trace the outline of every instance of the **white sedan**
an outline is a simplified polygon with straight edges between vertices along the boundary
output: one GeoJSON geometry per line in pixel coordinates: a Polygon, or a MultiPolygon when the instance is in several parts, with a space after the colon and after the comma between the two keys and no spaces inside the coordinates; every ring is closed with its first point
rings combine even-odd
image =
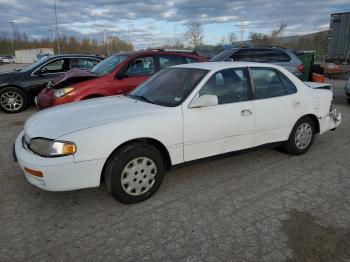
{"type": "Polygon", "coordinates": [[[15,142],[14,155],[29,182],[45,190],[54,191],[72,190],[99,186],[103,180],[107,189],[120,201],[126,203],[134,203],[145,200],[154,194],[160,187],[166,170],[175,165],[193,160],[278,142],[282,144],[286,152],[295,155],[303,154],[310,148],[316,135],[336,128],[341,123],[341,116],[332,106],[332,90],[328,84],[304,83],[286,70],[276,65],[253,63],[241,63],[214,62],[182,65],[169,68],[161,71],[127,95],[94,99],[60,106],[37,113],[28,120],[15,142]]]}

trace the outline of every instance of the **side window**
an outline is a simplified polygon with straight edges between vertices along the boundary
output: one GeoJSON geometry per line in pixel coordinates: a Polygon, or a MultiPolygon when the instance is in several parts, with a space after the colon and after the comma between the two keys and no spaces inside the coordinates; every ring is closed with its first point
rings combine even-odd
{"type": "Polygon", "coordinates": [[[187,63],[197,63],[198,61],[192,58],[187,57],[185,58],[186,62],[187,63]]]}
{"type": "Polygon", "coordinates": [[[279,75],[275,70],[268,68],[251,68],[251,73],[254,84],[255,92],[256,99],[261,99],[282,96],[287,94],[287,93],[281,80],[280,79],[279,75]]]}
{"type": "Polygon", "coordinates": [[[250,96],[246,73],[244,69],[239,68],[235,69],[228,69],[220,71],[214,74],[202,88],[199,93],[200,96],[205,95],[216,95],[218,98],[218,103],[223,104],[236,102],[245,101],[249,100],[250,96]]]}
{"type": "Polygon", "coordinates": [[[92,69],[95,65],[99,63],[99,60],[90,58],[73,58],[71,59],[70,60],[70,68],[78,68],[84,70],[88,70],[92,69]]]}
{"type": "Polygon", "coordinates": [[[245,49],[241,50],[240,50],[231,55],[231,57],[233,60],[234,61],[243,61],[247,62],[251,61],[255,61],[255,57],[254,50],[250,49],[245,49]]]}
{"type": "Polygon", "coordinates": [[[64,59],[59,59],[61,60],[56,60],[47,64],[43,67],[41,69],[41,73],[46,74],[51,73],[55,73],[64,72],[65,70],[63,69],[64,63],[64,59]]]}
{"type": "Polygon", "coordinates": [[[152,57],[140,57],[133,60],[133,61],[129,66],[126,73],[129,76],[134,76],[149,75],[154,73],[154,58],[152,57]]]}
{"type": "Polygon", "coordinates": [[[287,55],[284,51],[271,49],[249,49],[245,50],[241,50],[233,54],[231,57],[235,61],[246,61],[255,62],[270,63],[283,62],[287,62],[291,60],[291,59],[288,54],[287,55]]]}
{"type": "Polygon", "coordinates": [[[183,64],[187,62],[186,61],[183,57],[179,56],[171,55],[160,55],[159,57],[159,61],[160,69],[162,69],[175,65],[183,64]]]}
{"type": "Polygon", "coordinates": [[[280,73],[278,74],[283,85],[285,89],[287,94],[292,94],[297,92],[297,88],[295,86],[288,77],[287,77],[282,73],[280,73]]]}

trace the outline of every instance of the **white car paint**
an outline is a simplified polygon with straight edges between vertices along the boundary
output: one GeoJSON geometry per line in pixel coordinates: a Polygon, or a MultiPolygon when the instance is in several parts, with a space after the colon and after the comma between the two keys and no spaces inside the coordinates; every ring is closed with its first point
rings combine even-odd
{"type": "Polygon", "coordinates": [[[210,71],[195,88],[182,104],[176,107],[165,107],[136,100],[123,96],[117,96],[88,100],[56,107],[45,110],[35,114],[25,124],[24,131],[20,133],[15,142],[15,151],[19,164],[23,170],[29,182],[43,189],[54,191],[69,190],[99,186],[104,164],[113,151],[124,143],[139,138],[150,138],[158,141],[164,145],[169,154],[172,166],[178,164],[192,160],[237,150],[249,148],[272,142],[286,141],[296,121],[305,115],[313,115],[318,119],[320,127],[320,134],[338,126],[341,121],[341,116],[336,120],[332,119],[329,113],[332,97],[332,90],[313,89],[307,86],[292,74],[283,68],[275,65],[252,63],[240,63],[212,62],[181,65],[175,67],[205,69],[210,71]],[[208,107],[191,108],[191,102],[198,96],[198,92],[212,75],[221,70],[235,67],[269,67],[277,69],[286,75],[294,84],[297,88],[297,93],[280,97],[226,104],[208,107]],[[40,137],[74,142],[77,149],[75,155],[60,157],[50,158],[38,156],[22,146],[22,138],[24,134],[30,139],[40,137]],[[43,172],[43,178],[34,177],[24,171],[24,167],[43,172]]]}

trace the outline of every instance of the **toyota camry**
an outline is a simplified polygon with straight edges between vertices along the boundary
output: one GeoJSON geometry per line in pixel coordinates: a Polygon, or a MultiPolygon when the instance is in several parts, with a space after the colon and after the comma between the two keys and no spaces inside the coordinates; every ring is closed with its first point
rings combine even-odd
{"type": "Polygon", "coordinates": [[[286,152],[293,155],[299,155],[307,152],[314,142],[315,136],[336,128],[341,123],[341,116],[332,105],[332,89],[330,85],[317,83],[304,83],[284,68],[270,64],[213,62],[181,65],[162,70],[127,95],[99,98],[60,106],[36,113],[26,123],[24,129],[17,137],[14,148],[14,155],[29,182],[34,185],[45,190],[58,191],[72,190],[99,186],[102,181],[107,190],[120,201],[126,203],[136,203],[151,197],[161,186],[165,171],[175,165],[194,160],[273,143],[281,145],[286,152]]]}

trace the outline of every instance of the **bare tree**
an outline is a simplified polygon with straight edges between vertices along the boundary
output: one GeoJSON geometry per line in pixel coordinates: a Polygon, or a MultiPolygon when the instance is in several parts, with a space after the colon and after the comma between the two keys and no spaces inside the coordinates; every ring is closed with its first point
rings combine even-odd
{"type": "Polygon", "coordinates": [[[199,46],[202,44],[203,36],[204,38],[203,28],[202,24],[198,22],[194,22],[188,26],[186,34],[187,37],[189,42],[193,47],[194,48],[199,46]]]}
{"type": "Polygon", "coordinates": [[[251,32],[249,37],[251,42],[254,44],[261,45],[274,45],[278,44],[279,40],[280,37],[284,35],[283,34],[288,24],[284,22],[281,22],[280,26],[276,29],[273,29],[269,35],[259,33],[251,32]]]}
{"type": "Polygon", "coordinates": [[[222,36],[220,40],[219,45],[225,46],[224,45],[226,44],[226,40],[224,36],[222,36]]]}
{"type": "Polygon", "coordinates": [[[228,39],[228,43],[231,44],[237,40],[236,34],[234,32],[230,32],[227,38],[228,39]]]}

